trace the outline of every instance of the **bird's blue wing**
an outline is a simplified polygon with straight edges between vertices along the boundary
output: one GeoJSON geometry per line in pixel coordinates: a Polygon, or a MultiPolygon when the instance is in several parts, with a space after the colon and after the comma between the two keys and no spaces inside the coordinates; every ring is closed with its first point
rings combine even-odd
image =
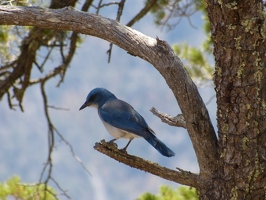
{"type": "Polygon", "coordinates": [[[104,103],[100,108],[99,106],[99,114],[102,120],[111,125],[115,127],[126,131],[137,135],[142,137],[147,141],[158,151],[163,155],[169,157],[173,156],[176,154],[170,149],[154,135],[154,133],[148,126],[146,122],[142,116],[136,111],[135,112],[134,108],[127,103],[121,100],[117,99],[112,99],[114,100],[109,100],[104,103]]]}
{"type": "Polygon", "coordinates": [[[99,114],[102,120],[115,127],[137,135],[145,138],[150,136],[151,132],[151,130],[142,116],[136,111],[135,111],[133,107],[127,103],[121,100],[117,99],[113,99],[108,101],[102,105],[99,109],[99,114]]]}

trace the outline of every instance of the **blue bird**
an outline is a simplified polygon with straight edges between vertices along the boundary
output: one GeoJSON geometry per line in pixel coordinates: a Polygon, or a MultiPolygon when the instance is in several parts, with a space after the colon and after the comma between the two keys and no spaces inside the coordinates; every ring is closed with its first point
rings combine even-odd
{"type": "Polygon", "coordinates": [[[116,96],[106,89],[102,88],[94,88],[88,95],[84,104],[80,107],[79,111],[86,107],[91,106],[97,108],[99,116],[108,132],[115,138],[109,142],[115,141],[116,139],[123,138],[129,139],[129,143],[122,149],[125,150],[133,139],[137,137],[142,137],[149,143],[159,152],[163,155],[169,157],[173,156],[176,154],[171,150],[162,142],[156,137],[154,132],[148,125],[142,116],[129,104],[121,100],[116,98],[116,96]]]}

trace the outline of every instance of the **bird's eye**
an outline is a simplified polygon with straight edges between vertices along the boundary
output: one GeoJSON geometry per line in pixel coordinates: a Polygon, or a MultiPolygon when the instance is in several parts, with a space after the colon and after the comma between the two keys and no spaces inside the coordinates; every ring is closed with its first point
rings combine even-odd
{"type": "Polygon", "coordinates": [[[96,97],[96,95],[92,95],[89,100],[90,101],[94,101],[96,97]]]}

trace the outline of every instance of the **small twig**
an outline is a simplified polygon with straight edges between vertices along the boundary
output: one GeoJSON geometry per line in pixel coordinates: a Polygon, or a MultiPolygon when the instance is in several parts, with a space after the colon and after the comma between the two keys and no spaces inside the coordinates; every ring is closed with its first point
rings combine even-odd
{"type": "MultiPolygon", "coordinates": [[[[42,181],[42,179],[47,168],[48,166],[48,173],[46,178],[44,182],[44,190],[48,192],[50,192],[48,188],[48,184],[49,180],[51,180],[55,183],[57,187],[63,194],[65,196],[69,199],[70,199],[70,197],[61,187],[57,181],[53,178],[52,173],[53,168],[52,157],[53,150],[55,146],[55,141],[54,137],[55,133],[64,139],[60,133],[57,130],[52,123],[49,113],[48,108],[49,107],[44,85],[45,85],[45,81],[42,81],[41,84],[41,89],[43,100],[44,109],[49,131],[48,132],[48,147],[49,145],[48,153],[48,157],[44,167],[41,174],[40,181],[41,183],[42,181]]],[[[46,199],[46,194],[45,192],[45,198],[43,199],[46,199]]],[[[58,199],[57,197],[56,195],[56,199],[58,199]]]]}
{"type": "Polygon", "coordinates": [[[111,2],[109,3],[101,4],[99,8],[108,7],[106,6],[115,5],[119,5],[119,2],[111,2]]]}
{"type": "Polygon", "coordinates": [[[67,108],[63,108],[49,105],[46,107],[51,108],[57,110],[69,111],[71,109],[67,108]]]}
{"type": "Polygon", "coordinates": [[[60,191],[61,191],[63,196],[67,197],[68,199],[72,199],[71,198],[67,193],[67,191],[63,190],[63,187],[62,189],[60,185],[52,176],[51,179],[55,184],[60,191]]]}
{"type": "MultiPolygon", "coordinates": [[[[46,187],[45,187],[45,190],[44,191],[45,191],[45,194],[44,194],[45,196],[44,199],[46,199],[46,192],[47,192],[52,195],[56,200],[59,200],[58,195],[55,193],[47,188],[46,190],[46,187]]],[[[51,178],[52,179],[52,177],[51,178]]],[[[46,185],[45,186],[46,186],[46,185]]]]}
{"type": "MultiPolygon", "coordinates": [[[[42,81],[40,85],[41,85],[41,91],[43,99],[44,110],[46,118],[48,125],[48,157],[44,167],[41,173],[40,180],[41,183],[42,181],[42,179],[47,167],[48,167],[48,173],[44,182],[44,190],[47,191],[48,191],[48,183],[52,176],[53,165],[52,160],[52,154],[54,146],[54,127],[50,119],[49,113],[48,110],[48,103],[46,94],[45,89],[45,81],[42,81]]],[[[46,191],[44,194],[44,199],[46,199],[46,191]]]]}
{"type": "Polygon", "coordinates": [[[24,187],[37,187],[37,190],[35,192],[31,194],[26,198],[24,199],[27,200],[38,199],[39,196],[40,198],[40,192],[43,191],[44,191],[44,193],[48,192],[50,194],[57,200],[59,200],[55,192],[54,193],[52,189],[46,189],[48,190],[42,189],[41,190],[42,186],[43,183],[29,184],[25,184],[21,183],[20,185],[22,185],[24,187]]]}
{"type": "Polygon", "coordinates": [[[92,4],[93,0],[86,0],[83,5],[81,9],[82,11],[87,12],[90,7],[92,4]]]}
{"type": "Polygon", "coordinates": [[[59,51],[61,56],[62,62],[63,63],[67,62],[66,61],[66,59],[64,53],[64,46],[65,46],[63,41],[61,38],[59,42],[60,42],[59,50],[61,51],[59,51]]]}
{"type": "Polygon", "coordinates": [[[10,93],[11,92],[7,91],[7,98],[8,104],[10,109],[15,110],[15,108],[13,106],[11,99],[10,93]]]}
{"type": "Polygon", "coordinates": [[[117,5],[119,5],[118,8],[116,20],[119,22],[123,12],[124,6],[126,0],[121,0],[119,4],[117,5]]]}
{"type": "Polygon", "coordinates": [[[111,59],[112,50],[113,44],[114,43],[110,43],[109,48],[106,53],[107,55],[108,53],[108,63],[110,63],[111,59]]]}
{"type": "Polygon", "coordinates": [[[96,7],[97,9],[96,14],[99,14],[100,9],[102,4],[102,0],[99,0],[98,6],[96,7]]]}
{"type": "Polygon", "coordinates": [[[136,16],[132,18],[132,19],[125,25],[130,27],[146,15],[156,3],[159,0],[150,0],[149,2],[148,0],[146,4],[139,13],[135,15],[136,16]]]}
{"type": "Polygon", "coordinates": [[[49,150],[49,158],[48,156],[49,161],[53,160],[51,158],[52,151],[54,146],[54,127],[51,121],[48,110],[48,102],[44,86],[45,86],[45,81],[44,81],[42,82],[41,83],[41,91],[43,99],[44,110],[46,118],[48,125],[49,132],[48,136],[49,150]]]}
{"type": "Polygon", "coordinates": [[[60,85],[64,80],[67,69],[68,68],[73,57],[75,53],[77,47],[77,43],[79,36],[79,34],[75,32],[72,32],[70,39],[70,44],[69,46],[68,53],[65,57],[64,55],[64,60],[62,60],[62,65],[60,67],[63,69],[60,72],[61,78],[58,84],[57,85],[58,88],[60,85]]]}
{"type": "Polygon", "coordinates": [[[176,167],[176,169],[185,175],[188,174],[192,174],[192,172],[184,170],[178,167],[176,167]]]}
{"type": "Polygon", "coordinates": [[[183,2],[185,1],[174,1],[170,2],[169,0],[168,6],[167,4],[164,9],[165,11],[165,17],[159,21],[159,25],[161,25],[163,30],[165,26],[166,27],[170,30],[176,27],[181,21],[183,17],[187,18],[190,25],[194,28],[196,28],[191,22],[189,18],[192,15],[199,10],[193,7],[194,5],[195,7],[195,0],[190,0],[190,1],[183,2]],[[170,21],[171,19],[175,19],[175,22],[171,24],[170,21]]]}
{"type": "Polygon", "coordinates": [[[91,174],[87,168],[86,167],[86,166],[82,161],[76,154],[72,145],[64,138],[62,134],[55,129],[55,130],[57,134],[66,145],[69,146],[71,152],[73,157],[77,160],[86,172],[91,176],[91,174]]]}
{"type": "Polygon", "coordinates": [[[153,107],[152,107],[150,111],[156,116],[160,118],[162,122],[166,123],[171,126],[181,127],[186,128],[186,123],[184,118],[182,114],[180,114],[176,116],[171,116],[167,114],[163,113],[159,111],[153,107]]]}
{"type": "Polygon", "coordinates": [[[15,60],[11,62],[4,65],[0,66],[0,71],[6,70],[12,67],[14,67],[15,63],[16,65],[17,60],[15,60]]]}
{"type": "Polygon", "coordinates": [[[39,68],[40,72],[43,72],[44,65],[45,65],[49,58],[54,48],[54,46],[52,46],[45,57],[41,65],[39,66],[37,62],[38,61],[34,61],[37,67],[39,68]]]}
{"type": "Polygon", "coordinates": [[[36,61],[33,61],[33,62],[37,67],[42,74],[43,71],[39,65],[36,61]]]}
{"type": "MultiPolygon", "coordinates": [[[[123,12],[124,6],[126,0],[121,0],[119,4],[118,2],[118,8],[116,20],[119,22],[120,22],[120,18],[121,18],[123,12]]],[[[108,63],[110,63],[111,59],[112,50],[113,44],[111,43],[110,42],[109,49],[107,52],[108,56],[108,63]]]]}

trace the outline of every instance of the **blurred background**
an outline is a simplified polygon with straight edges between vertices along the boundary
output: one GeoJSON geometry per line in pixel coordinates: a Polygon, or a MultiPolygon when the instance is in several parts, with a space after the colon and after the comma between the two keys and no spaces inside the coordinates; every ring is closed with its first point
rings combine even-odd
{"type": "MultiPolygon", "coordinates": [[[[114,45],[110,63],[108,63],[108,56],[106,52],[109,48],[109,43],[98,38],[82,35],[83,41],[77,50],[69,68],[63,83],[57,88],[58,78],[50,81],[45,84],[49,105],[67,109],[65,110],[49,109],[51,119],[57,129],[73,147],[76,154],[84,163],[91,175],[86,172],[73,156],[69,147],[59,137],[55,137],[56,145],[52,155],[53,165],[53,176],[64,190],[66,190],[72,199],[92,199],[96,200],[117,199],[133,200],[145,192],[157,193],[160,185],[169,185],[176,188],[177,184],[117,162],[93,149],[94,144],[102,139],[108,141],[112,139],[103,126],[95,108],[89,108],[79,111],[79,107],[83,104],[88,93],[95,87],[105,87],[119,98],[131,104],[146,120],[149,125],[166,145],[176,153],[175,157],[165,158],[143,139],[135,139],[129,146],[127,150],[129,154],[135,155],[172,169],[179,168],[197,173],[198,169],[197,161],[193,148],[186,130],[182,128],[172,127],[162,122],[149,111],[152,107],[174,116],[181,113],[177,102],[165,81],[153,66],[137,57],[133,57],[114,45]]],[[[21,182],[32,183],[38,182],[48,155],[48,128],[44,113],[44,107],[39,85],[28,88],[23,101],[24,113],[18,109],[10,110],[5,96],[1,101],[0,108],[0,162],[0,181],[2,182],[15,175],[21,176],[21,182]]],[[[178,25],[172,30],[155,25],[153,14],[148,14],[133,26],[133,28],[152,38],[158,37],[172,45],[185,42],[192,46],[199,47],[206,36],[202,30],[203,21],[201,12],[197,12],[188,19],[183,17],[178,25]]],[[[215,128],[216,124],[215,118],[216,108],[212,81],[200,85],[199,90],[204,102],[208,102],[207,107],[215,128]]],[[[143,7],[143,1],[126,1],[121,23],[124,24],[143,7]]],[[[115,18],[117,8],[109,7],[99,13],[106,17],[115,18]]],[[[52,67],[56,64],[59,53],[53,55],[47,65],[52,67]]],[[[121,149],[128,141],[121,139],[116,142],[121,149]]],[[[31,75],[37,77],[39,72],[35,70],[31,75]]],[[[38,2],[42,7],[45,2],[38,2]]],[[[62,195],[59,199],[66,199],[62,195]]],[[[40,50],[40,56],[44,50],[40,50]]]]}

